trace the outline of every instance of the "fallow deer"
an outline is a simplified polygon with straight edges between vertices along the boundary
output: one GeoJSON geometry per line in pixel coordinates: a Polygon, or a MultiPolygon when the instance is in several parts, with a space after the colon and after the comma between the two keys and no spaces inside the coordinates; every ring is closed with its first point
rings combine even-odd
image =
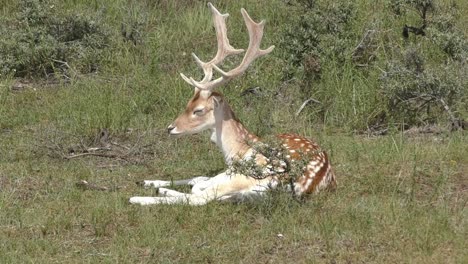
{"type": "Polygon", "coordinates": [[[284,186],[297,197],[303,197],[324,189],[334,189],[336,185],[335,175],[332,169],[328,155],[314,142],[301,136],[293,134],[282,134],[277,136],[282,142],[281,148],[283,160],[265,156],[255,148],[255,144],[262,144],[257,136],[249,132],[237,118],[223,95],[213,90],[243,74],[251,63],[257,58],[272,52],[274,45],[265,50],[260,49],[260,45],[263,34],[264,22],[255,23],[244,9],[240,9],[249,33],[249,43],[248,48],[239,66],[227,72],[220,69],[218,65],[228,56],[242,53],[243,49],[235,49],[229,43],[225,21],[229,14],[222,14],[209,2],[217,35],[218,49],[214,58],[208,62],[203,62],[196,55],[192,54],[197,64],[203,69],[204,77],[200,82],[181,74],[181,78],[194,87],[194,94],[188,103],[184,112],[167,128],[170,135],[178,136],[198,133],[205,130],[211,130],[211,140],[219,146],[230,169],[214,177],[196,177],[188,180],[170,181],[144,181],[144,186],[159,188],[159,197],[130,197],[130,203],[143,205],[156,204],[174,204],[187,203],[191,205],[202,205],[213,200],[240,200],[264,195],[269,189],[284,186]],[[256,176],[233,169],[233,165],[251,162],[261,168],[261,176],[256,176]],[[287,167],[300,160],[307,162],[301,164],[301,175],[293,178],[289,177],[287,167]],[[191,193],[183,193],[161,187],[183,184],[193,185],[191,193]],[[213,80],[213,70],[222,76],[213,80]]]}

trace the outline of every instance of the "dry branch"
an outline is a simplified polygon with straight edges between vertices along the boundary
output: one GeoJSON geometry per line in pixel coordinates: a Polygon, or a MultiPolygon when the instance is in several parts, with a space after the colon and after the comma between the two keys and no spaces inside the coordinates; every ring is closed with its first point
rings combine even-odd
{"type": "Polygon", "coordinates": [[[76,154],[64,157],[66,158],[64,159],[71,159],[80,157],[85,156],[96,156],[110,158],[116,158],[120,156],[113,154],[97,153],[91,152],[87,152],[89,153],[84,153],[76,154]]]}
{"type": "Polygon", "coordinates": [[[89,190],[106,191],[115,191],[119,189],[121,189],[121,187],[115,187],[111,188],[103,186],[99,186],[88,182],[89,181],[83,180],[80,181],[76,183],[77,188],[78,187],[85,190],[89,190]]]}
{"type": "Polygon", "coordinates": [[[298,116],[302,111],[305,107],[305,106],[311,102],[318,103],[316,104],[321,104],[321,102],[313,98],[308,98],[310,99],[305,100],[298,110],[295,114],[295,116],[298,116]]]}

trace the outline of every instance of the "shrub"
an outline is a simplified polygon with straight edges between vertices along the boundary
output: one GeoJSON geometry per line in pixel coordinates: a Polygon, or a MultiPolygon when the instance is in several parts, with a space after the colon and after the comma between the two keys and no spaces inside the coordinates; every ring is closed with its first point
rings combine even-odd
{"type": "Polygon", "coordinates": [[[401,120],[410,125],[420,125],[436,122],[442,110],[454,125],[462,122],[463,108],[466,103],[468,94],[468,82],[467,78],[468,68],[466,61],[468,53],[468,42],[466,37],[456,25],[458,14],[457,7],[453,4],[447,8],[443,6],[436,6],[433,0],[391,0],[391,6],[394,13],[399,16],[405,15],[407,10],[414,10],[420,17],[422,26],[418,28],[405,25],[402,35],[407,39],[410,32],[428,39],[411,38],[405,43],[407,47],[393,57],[392,61],[387,62],[387,72],[381,76],[381,85],[382,91],[388,101],[389,109],[392,117],[401,120]],[[429,63],[427,54],[435,51],[441,54],[441,60],[433,60],[429,63]],[[436,45],[431,47],[430,52],[425,52],[423,45],[417,44],[426,41],[436,45]],[[428,12],[431,12],[431,19],[428,19],[428,12]]]}
{"type": "Polygon", "coordinates": [[[355,12],[355,6],[351,3],[347,1],[339,1],[335,4],[331,5],[323,2],[301,0],[296,4],[300,6],[301,13],[297,18],[292,20],[290,24],[286,26],[279,41],[279,44],[287,62],[285,69],[286,77],[291,77],[298,69],[303,70],[305,75],[310,78],[315,79],[319,78],[320,74],[320,64],[329,60],[335,60],[342,62],[346,59],[349,49],[353,46],[350,42],[351,31],[350,28],[355,12]]]}
{"type": "Polygon", "coordinates": [[[7,25],[0,30],[3,37],[0,41],[0,75],[7,75],[11,74],[16,77],[35,76],[45,77],[55,73],[59,73],[69,76],[74,72],[89,73],[97,70],[99,64],[103,57],[103,53],[109,46],[110,33],[98,18],[80,14],[58,14],[54,5],[46,0],[21,0],[18,6],[19,10],[14,19],[3,21],[7,25]]]}
{"type": "Polygon", "coordinates": [[[435,66],[426,65],[425,60],[415,47],[410,47],[404,53],[401,59],[388,63],[387,72],[381,77],[382,91],[388,101],[390,113],[394,119],[401,120],[410,125],[423,125],[436,122],[441,112],[445,112],[447,117],[454,123],[458,123],[460,117],[457,115],[463,106],[460,102],[466,99],[468,95],[466,88],[468,84],[466,76],[468,69],[465,64],[459,62],[453,61],[449,63],[435,66]]]}
{"type": "Polygon", "coordinates": [[[454,2],[452,5],[444,9],[440,8],[440,12],[432,19],[432,26],[428,30],[432,42],[436,45],[451,59],[462,61],[468,59],[468,41],[463,31],[456,26],[456,21],[460,19],[459,9],[454,2]]]}

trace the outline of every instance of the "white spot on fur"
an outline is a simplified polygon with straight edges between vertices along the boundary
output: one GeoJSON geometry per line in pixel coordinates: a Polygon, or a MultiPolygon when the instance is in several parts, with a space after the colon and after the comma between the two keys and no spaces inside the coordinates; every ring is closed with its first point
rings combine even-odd
{"type": "Polygon", "coordinates": [[[305,188],[307,190],[312,183],[313,179],[313,177],[311,178],[309,178],[306,182],[304,186],[304,190],[305,188]]]}
{"type": "Polygon", "coordinates": [[[319,165],[314,167],[313,172],[314,170],[314,174],[317,174],[319,172],[323,165],[321,162],[319,165]]]}
{"type": "Polygon", "coordinates": [[[319,163],[319,161],[315,160],[311,160],[309,163],[309,165],[314,166],[318,165],[319,163]]]}
{"type": "Polygon", "coordinates": [[[296,182],[295,184],[294,182],[294,192],[298,195],[300,195],[305,191],[303,186],[300,184],[296,182]]]}
{"type": "Polygon", "coordinates": [[[321,180],[317,188],[317,190],[323,189],[327,187],[331,181],[331,178],[329,173],[330,171],[330,165],[327,169],[326,174],[325,172],[325,177],[321,180]]]}

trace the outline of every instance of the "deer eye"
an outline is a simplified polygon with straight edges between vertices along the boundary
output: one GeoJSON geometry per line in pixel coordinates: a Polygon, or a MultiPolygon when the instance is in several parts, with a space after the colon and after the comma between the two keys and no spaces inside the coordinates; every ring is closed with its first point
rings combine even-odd
{"type": "Polygon", "coordinates": [[[204,109],[198,109],[194,110],[193,114],[199,116],[203,115],[204,109]]]}

